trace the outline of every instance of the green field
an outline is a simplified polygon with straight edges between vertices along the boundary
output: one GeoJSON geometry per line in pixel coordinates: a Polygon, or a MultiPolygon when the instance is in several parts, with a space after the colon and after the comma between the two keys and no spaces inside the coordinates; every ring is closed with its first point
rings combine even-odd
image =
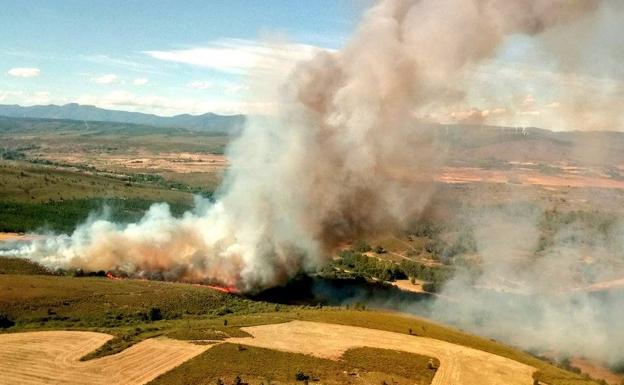
{"type": "Polygon", "coordinates": [[[76,169],[69,169],[35,164],[19,161],[0,161],[0,201],[4,202],[27,203],[43,203],[92,198],[133,198],[171,202],[190,202],[192,198],[191,193],[184,191],[175,191],[154,183],[135,183],[128,177],[124,178],[100,175],[76,169]]]}
{"type": "Polygon", "coordinates": [[[107,176],[95,175],[79,170],[72,171],[49,166],[36,165],[24,162],[0,161],[0,232],[27,232],[42,229],[60,232],[71,232],[77,224],[84,222],[90,213],[102,213],[106,207],[112,220],[124,222],[134,221],[140,218],[153,202],[168,202],[176,215],[192,207],[192,192],[176,190],[158,184],[146,182],[138,183],[107,176]]]}

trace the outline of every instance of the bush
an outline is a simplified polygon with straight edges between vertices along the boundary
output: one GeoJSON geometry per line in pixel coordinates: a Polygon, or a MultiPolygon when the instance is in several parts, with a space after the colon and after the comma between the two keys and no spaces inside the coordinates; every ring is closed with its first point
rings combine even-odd
{"type": "Polygon", "coordinates": [[[10,319],[7,314],[0,313],[0,329],[10,328],[11,327],[15,325],[15,322],[10,319]]]}
{"type": "Polygon", "coordinates": [[[149,319],[150,321],[154,321],[161,320],[163,317],[160,309],[156,307],[152,307],[149,312],[149,319]]]}
{"type": "Polygon", "coordinates": [[[354,246],[353,250],[357,252],[362,253],[368,252],[372,250],[371,246],[366,243],[366,242],[362,240],[358,240],[354,245],[354,246]]]}
{"type": "Polygon", "coordinates": [[[296,381],[308,381],[310,378],[311,377],[303,372],[304,371],[298,370],[295,376],[296,381]]]}

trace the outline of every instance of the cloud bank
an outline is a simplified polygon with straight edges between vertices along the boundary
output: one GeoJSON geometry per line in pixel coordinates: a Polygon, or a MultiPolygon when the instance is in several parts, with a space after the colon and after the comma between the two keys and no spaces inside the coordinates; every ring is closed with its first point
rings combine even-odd
{"type": "Polygon", "coordinates": [[[17,68],[12,68],[7,71],[7,74],[14,77],[28,78],[32,78],[37,77],[39,76],[41,72],[40,69],[31,67],[15,67],[17,68]]]}

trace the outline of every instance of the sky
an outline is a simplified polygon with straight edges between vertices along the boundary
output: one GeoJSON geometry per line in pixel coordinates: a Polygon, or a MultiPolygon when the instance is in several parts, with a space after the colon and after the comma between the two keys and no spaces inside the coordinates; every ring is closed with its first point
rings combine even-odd
{"type": "Polygon", "coordinates": [[[104,1],[58,0],[26,1],[1,1],[0,26],[0,103],[26,105],[75,102],[109,108],[172,115],[182,113],[253,113],[264,108],[263,101],[250,97],[249,84],[254,76],[286,73],[297,60],[307,58],[319,49],[339,49],[353,30],[367,2],[326,0],[304,1],[274,0],[268,1],[236,0],[186,1],[160,0],[104,1]]]}
{"type": "MultiPolygon", "coordinates": [[[[136,111],[163,115],[215,113],[269,114],[277,110],[279,85],[297,62],[310,57],[319,50],[335,51],[343,47],[356,29],[358,21],[372,0],[316,0],[312,1],[268,0],[153,1],[141,0],[26,0],[18,1],[0,0],[0,103],[25,105],[78,103],[119,110],[136,111]]],[[[556,41],[567,43],[562,49],[576,53],[573,69],[550,60],[548,51],[556,48],[535,39],[511,35],[492,59],[474,70],[470,78],[469,93],[460,105],[447,105],[444,110],[419,111],[421,118],[445,122],[479,121],[486,118],[491,124],[546,127],[557,130],[569,128],[571,119],[560,118],[584,106],[583,119],[590,122],[589,128],[608,129],[624,124],[621,117],[606,119],[615,110],[624,108],[624,35],[621,31],[624,3],[620,0],[605,0],[605,7],[577,31],[592,31],[586,37],[563,31],[556,41]]]]}

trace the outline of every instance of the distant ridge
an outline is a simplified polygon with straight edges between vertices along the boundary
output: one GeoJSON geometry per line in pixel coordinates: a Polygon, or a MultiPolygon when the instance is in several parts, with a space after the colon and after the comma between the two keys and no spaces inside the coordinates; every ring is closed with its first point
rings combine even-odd
{"type": "Polygon", "coordinates": [[[90,105],[82,105],[74,103],[63,105],[39,105],[26,107],[17,105],[0,105],[0,116],[20,118],[60,119],[86,121],[95,121],[138,124],[162,127],[183,128],[196,131],[219,134],[237,134],[242,128],[245,121],[245,115],[221,115],[210,113],[199,115],[184,114],[168,117],[151,114],[103,109],[90,105]]]}

